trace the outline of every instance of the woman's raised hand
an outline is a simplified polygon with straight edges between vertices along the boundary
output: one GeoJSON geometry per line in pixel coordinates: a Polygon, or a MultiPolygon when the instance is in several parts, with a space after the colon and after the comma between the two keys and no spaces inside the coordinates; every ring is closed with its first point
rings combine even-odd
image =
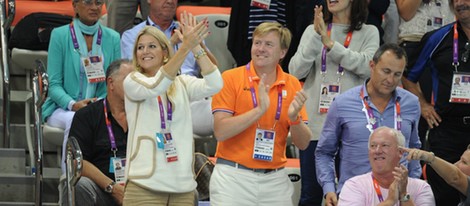
{"type": "Polygon", "coordinates": [[[321,6],[316,5],[314,9],[314,29],[319,35],[323,37],[327,35],[327,31],[325,23],[323,17],[323,6],[319,5],[321,6]]]}
{"type": "Polygon", "coordinates": [[[171,40],[172,45],[175,45],[182,42],[184,37],[183,37],[182,33],[183,35],[187,30],[188,32],[192,29],[197,25],[197,21],[195,17],[190,13],[189,13],[186,11],[185,11],[180,14],[180,20],[178,23],[178,29],[176,29],[174,34],[172,35],[171,40]]]}
{"type": "Polygon", "coordinates": [[[181,30],[175,30],[175,33],[179,36],[182,41],[182,46],[187,46],[188,49],[191,49],[200,44],[209,34],[208,23],[207,18],[202,21],[198,23],[196,23],[194,16],[185,12],[183,12],[182,17],[181,30]]]}

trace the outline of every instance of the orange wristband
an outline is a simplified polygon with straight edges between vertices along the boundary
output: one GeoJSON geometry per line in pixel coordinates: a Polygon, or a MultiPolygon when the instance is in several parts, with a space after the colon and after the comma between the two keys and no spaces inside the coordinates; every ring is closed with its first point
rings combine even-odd
{"type": "Polygon", "coordinates": [[[292,122],[292,120],[291,122],[289,118],[288,122],[290,126],[295,125],[297,125],[301,123],[301,120],[302,122],[300,115],[299,117],[298,115],[296,120],[292,122]]]}

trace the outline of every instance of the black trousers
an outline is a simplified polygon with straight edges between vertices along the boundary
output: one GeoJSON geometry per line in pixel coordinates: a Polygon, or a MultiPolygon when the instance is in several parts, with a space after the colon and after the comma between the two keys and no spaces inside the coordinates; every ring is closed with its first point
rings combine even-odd
{"type": "MultiPolygon", "coordinates": [[[[420,86],[421,89],[425,98],[428,102],[430,102],[432,90],[432,84],[431,73],[430,69],[425,69],[421,76],[419,80],[420,86]]],[[[421,117],[419,122],[418,129],[418,133],[422,144],[422,148],[420,149],[428,150],[426,138],[426,134],[429,127],[426,120],[425,119],[421,117]]],[[[408,58],[408,62],[409,62],[413,55],[411,55],[416,49],[419,45],[419,42],[413,42],[405,41],[400,44],[400,46],[404,49],[406,53],[408,58]]],[[[408,65],[407,68],[405,69],[408,69],[408,65]]]]}

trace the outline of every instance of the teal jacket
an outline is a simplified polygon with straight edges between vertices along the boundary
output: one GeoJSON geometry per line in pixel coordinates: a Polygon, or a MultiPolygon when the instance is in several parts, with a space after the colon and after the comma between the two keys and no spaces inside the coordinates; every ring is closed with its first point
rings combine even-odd
{"type": "MultiPolygon", "coordinates": [[[[42,120],[45,122],[50,115],[59,107],[66,110],[68,105],[71,100],[78,100],[80,85],[80,55],[74,48],[70,32],[69,24],[62,26],[54,29],[51,34],[51,38],[48,53],[47,71],[49,78],[49,87],[48,96],[42,108],[42,120]]],[[[115,31],[102,25],[102,40],[101,47],[103,55],[104,66],[105,72],[110,63],[121,58],[120,49],[120,35],[115,31]]],[[[96,89],[95,97],[102,98],[106,96],[106,82],[99,82],[96,89]]]]}

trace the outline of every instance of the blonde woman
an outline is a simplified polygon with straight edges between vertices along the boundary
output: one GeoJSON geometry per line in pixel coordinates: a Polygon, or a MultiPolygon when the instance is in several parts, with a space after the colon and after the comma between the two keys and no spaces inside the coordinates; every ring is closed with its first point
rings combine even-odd
{"type": "Polygon", "coordinates": [[[182,24],[183,34],[176,30],[182,41],[180,48],[174,55],[168,39],[161,31],[154,27],[147,26],[138,34],[133,52],[133,63],[137,71],[128,75],[124,82],[125,106],[129,128],[128,138],[126,175],[127,181],[123,205],[141,205],[145,204],[160,205],[193,205],[196,185],[193,175],[192,165],[193,159],[193,136],[191,116],[189,102],[217,93],[222,87],[223,83],[219,70],[211,61],[200,45],[201,41],[208,35],[207,21],[203,21],[192,28],[186,24],[182,24]],[[191,50],[200,67],[203,78],[199,79],[191,76],[177,74],[186,56],[191,50]]]}

